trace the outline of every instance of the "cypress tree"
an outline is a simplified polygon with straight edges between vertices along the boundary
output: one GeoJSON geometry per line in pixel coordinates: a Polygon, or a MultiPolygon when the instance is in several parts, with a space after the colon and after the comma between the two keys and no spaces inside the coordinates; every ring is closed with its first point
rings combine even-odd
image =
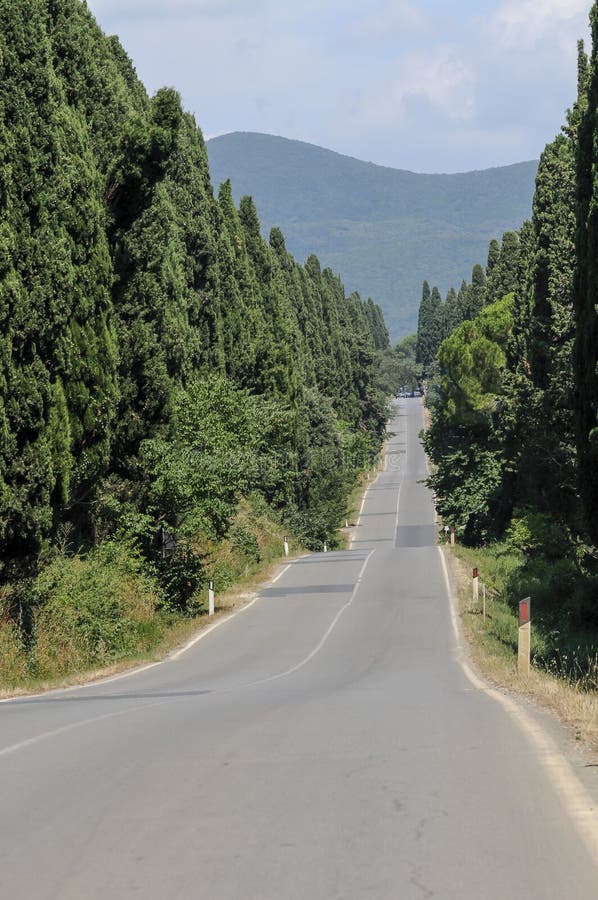
{"type": "Polygon", "coordinates": [[[597,439],[598,413],[598,316],[596,310],[598,302],[598,189],[595,176],[598,159],[596,153],[596,119],[598,108],[598,4],[593,4],[590,14],[592,37],[592,50],[588,74],[587,105],[581,114],[577,163],[576,270],[574,296],[575,322],[574,368],[576,389],[576,426],[578,457],[578,482],[588,530],[594,542],[598,542],[598,443],[597,439]]]}
{"type": "Polygon", "coordinates": [[[443,308],[443,340],[459,325],[462,320],[461,310],[459,304],[457,294],[453,287],[448,291],[443,308]]]}
{"type": "Polygon", "coordinates": [[[80,114],[68,104],[54,68],[47,18],[38,3],[14,0],[0,9],[0,105],[3,110],[0,171],[0,310],[2,338],[2,415],[5,429],[2,466],[2,524],[0,532],[4,560],[33,559],[63,511],[62,507],[84,498],[106,465],[116,388],[115,375],[116,356],[109,291],[112,278],[100,200],[102,184],[94,162],[86,126],[80,114]]]}
{"type": "Polygon", "coordinates": [[[416,362],[422,365],[425,371],[433,362],[443,337],[443,309],[441,297],[438,288],[434,287],[430,293],[428,283],[424,282],[418,320],[416,362]]]}
{"type": "Polygon", "coordinates": [[[486,275],[482,266],[476,263],[472,270],[472,280],[468,291],[467,314],[464,318],[471,319],[475,318],[484,306],[487,300],[487,294],[486,275]]]}

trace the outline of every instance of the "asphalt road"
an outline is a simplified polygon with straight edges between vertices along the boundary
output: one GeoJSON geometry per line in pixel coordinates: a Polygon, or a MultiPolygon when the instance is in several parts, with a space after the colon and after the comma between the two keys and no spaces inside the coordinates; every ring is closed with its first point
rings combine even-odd
{"type": "Polygon", "coordinates": [[[429,493],[422,483],[427,467],[417,436],[422,424],[422,403],[412,399],[401,402],[388,447],[387,465],[368,490],[352,550],[297,559],[252,607],[223,624],[177,659],[105,684],[0,704],[0,899],[8,900],[109,900],[113,898],[242,900],[422,900],[433,897],[460,900],[597,900],[596,816],[553,759],[490,690],[468,677],[461,663],[429,493]]]}

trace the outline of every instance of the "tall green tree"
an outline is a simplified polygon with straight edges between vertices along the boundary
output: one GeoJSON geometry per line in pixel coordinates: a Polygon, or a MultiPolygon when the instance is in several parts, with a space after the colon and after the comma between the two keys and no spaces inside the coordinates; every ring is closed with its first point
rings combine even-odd
{"type": "Polygon", "coordinates": [[[116,391],[116,352],[110,298],[112,275],[101,205],[102,182],[97,171],[85,123],[78,111],[70,106],[54,68],[47,16],[39,3],[14,0],[0,8],[0,106],[2,110],[0,150],[0,220],[1,416],[3,423],[0,481],[2,557],[7,565],[34,559],[67,503],[81,502],[106,466],[116,391]]]}
{"type": "Polygon", "coordinates": [[[423,285],[422,298],[419,309],[417,340],[416,362],[424,367],[424,371],[431,365],[435,357],[443,337],[443,312],[441,296],[436,286],[430,291],[427,280],[423,285]]]}
{"type": "Polygon", "coordinates": [[[598,316],[598,186],[596,175],[597,153],[596,149],[598,97],[598,4],[593,4],[590,14],[593,46],[589,66],[586,105],[581,114],[577,163],[576,266],[574,297],[576,329],[575,333],[574,366],[576,390],[576,424],[578,459],[578,484],[585,514],[586,526],[594,541],[598,543],[598,521],[595,513],[598,508],[598,316]]]}

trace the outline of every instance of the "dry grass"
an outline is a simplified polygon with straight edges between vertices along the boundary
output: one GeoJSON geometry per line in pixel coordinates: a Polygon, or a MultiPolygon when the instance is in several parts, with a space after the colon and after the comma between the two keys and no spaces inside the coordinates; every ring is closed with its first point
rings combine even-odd
{"type": "Polygon", "coordinates": [[[481,673],[496,686],[533,699],[542,706],[556,714],[571,730],[576,740],[585,743],[593,752],[598,752],[598,692],[582,692],[566,681],[534,668],[528,677],[520,677],[517,671],[517,660],[511,648],[500,642],[488,627],[494,614],[492,600],[488,601],[488,623],[484,622],[480,608],[472,610],[471,568],[468,560],[460,559],[455,552],[449,552],[448,556],[459,599],[459,609],[463,632],[467,640],[472,661],[481,673]]]}

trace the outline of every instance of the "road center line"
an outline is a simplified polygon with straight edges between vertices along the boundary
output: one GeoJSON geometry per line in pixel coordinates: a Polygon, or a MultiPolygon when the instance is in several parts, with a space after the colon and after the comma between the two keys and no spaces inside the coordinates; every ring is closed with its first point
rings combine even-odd
{"type": "Polygon", "coordinates": [[[397,496],[395,527],[393,541],[393,545],[394,549],[397,549],[397,544],[399,524],[400,505],[401,493],[405,477],[407,465],[408,446],[407,431],[405,427],[405,453],[402,468],[402,473],[397,496]]]}
{"type": "Polygon", "coordinates": [[[309,663],[320,651],[324,646],[345,611],[353,604],[359,588],[362,582],[365,571],[370,559],[375,552],[373,548],[368,554],[360,570],[350,598],[338,611],[331,623],[318,643],[307,656],[294,666],[280,673],[242,685],[242,687],[251,687],[268,683],[284,678],[298,671],[309,663]]]}
{"type": "Polygon", "coordinates": [[[171,698],[150,703],[142,703],[125,709],[83,719],[36,735],[0,749],[0,758],[8,756],[19,751],[35,745],[45,740],[65,734],[83,727],[108,720],[125,716],[135,712],[171,703],[171,698]]]}

